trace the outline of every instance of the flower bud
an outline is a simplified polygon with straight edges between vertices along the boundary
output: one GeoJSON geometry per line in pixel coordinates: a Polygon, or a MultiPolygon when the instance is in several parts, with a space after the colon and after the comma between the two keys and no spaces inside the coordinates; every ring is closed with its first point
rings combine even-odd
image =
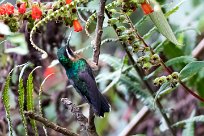
{"type": "Polygon", "coordinates": [[[167,82],[166,77],[167,76],[163,76],[159,77],[159,81],[158,79],[159,85],[161,85],[166,82],[167,82]]]}
{"type": "Polygon", "coordinates": [[[179,73],[177,72],[173,72],[171,75],[174,80],[178,80],[179,78],[179,73]]]}
{"type": "Polygon", "coordinates": [[[123,23],[125,21],[126,17],[124,15],[120,15],[119,18],[119,22],[123,23]]]}
{"type": "Polygon", "coordinates": [[[128,35],[124,35],[126,34],[119,36],[120,41],[125,41],[123,42],[127,41],[128,37],[128,35]]]}
{"type": "Polygon", "coordinates": [[[108,20],[108,24],[112,25],[117,23],[118,21],[118,19],[116,18],[112,18],[108,20]]]}
{"type": "Polygon", "coordinates": [[[172,80],[172,76],[170,75],[169,74],[166,78],[168,82],[171,82],[172,80]]]}
{"type": "Polygon", "coordinates": [[[156,66],[160,64],[160,58],[158,54],[154,54],[153,56],[152,54],[150,61],[150,62],[153,63],[151,64],[156,66]]]}
{"type": "Polygon", "coordinates": [[[125,31],[126,28],[123,26],[119,26],[116,30],[117,32],[121,32],[125,31]]]}
{"type": "Polygon", "coordinates": [[[145,15],[151,14],[153,11],[154,13],[154,11],[150,4],[146,2],[142,2],[144,3],[141,3],[141,7],[145,15]]]}
{"type": "Polygon", "coordinates": [[[145,62],[142,68],[146,71],[148,70],[152,67],[151,63],[147,62],[146,64],[145,62]]]}
{"type": "Polygon", "coordinates": [[[155,86],[159,86],[159,77],[158,77],[154,79],[153,83],[155,86]]]}

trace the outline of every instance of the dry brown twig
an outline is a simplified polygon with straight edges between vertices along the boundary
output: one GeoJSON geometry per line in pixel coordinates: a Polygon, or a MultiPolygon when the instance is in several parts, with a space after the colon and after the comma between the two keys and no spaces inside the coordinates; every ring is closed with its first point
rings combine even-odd
{"type": "Polygon", "coordinates": [[[82,114],[78,107],[76,107],[76,105],[71,102],[68,98],[61,98],[61,101],[65,106],[73,115],[79,123],[81,125],[82,129],[82,130],[86,130],[87,129],[86,125],[87,126],[88,119],[82,114]]]}
{"type": "Polygon", "coordinates": [[[48,119],[41,117],[43,116],[40,116],[35,113],[28,111],[23,112],[25,113],[25,117],[26,116],[33,119],[38,121],[44,124],[45,126],[54,130],[67,136],[79,136],[79,135],[71,131],[66,128],[64,128],[60,126],[59,126],[56,124],[47,120],[48,119]]]}
{"type": "Polygon", "coordinates": [[[101,38],[103,31],[103,26],[104,16],[105,6],[106,0],[100,0],[99,5],[99,10],[97,14],[97,24],[95,33],[96,33],[95,41],[93,49],[94,50],[93,61],[94,62],[95,62],[97,66],[98,64],[98,63],[100,52],[101,38]]]}
{"type": "Polygon", "coordinates": [[[90,106],[89,119],[86,118],[79,109],[79,107],[78,107],[74,104],[68,99],[66,98],[62,98],[61,100],[62,102],[70,112],[72,112],[73,115],[82,127],[82,130],[85,132],[81,132],[84,134],[82,135],[94,136],[98,136],[98,135],[95,128],[94,119],[94,113],[91,107],[90,106]]]}

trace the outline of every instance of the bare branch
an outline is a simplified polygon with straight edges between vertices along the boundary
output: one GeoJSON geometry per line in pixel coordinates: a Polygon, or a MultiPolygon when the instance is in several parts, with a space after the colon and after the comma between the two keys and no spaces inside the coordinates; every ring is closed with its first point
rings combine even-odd
{"type": "Polygon", "coordinates": [[[88,125],[89,123],[88,128],[88,129],[90,136],[98,136],[98,134],[97,134],[95,125],[94,120],[95,117],[92,106],[90,106],[89,111],[89,118],[88,125]]]}
{"type": "Polygon", "coordinates": [[[94,51],[93,60],[96,64],[97,66],[98,64],[98,62],[100,53],[101,37],[103,32],[103,28],[104,14],[106,0],[100,0],[99,6],[99,10],[97,14],[97,21],[96,32],[95,32],[96,34],[94,46],[94,51]]]}
{"type": "Polygon", "coordinates": [[[88,125],[86,125],[88,121],[88,120],[81,112],[77,106],[76,108],[76,105],[71,102],[68,98],[62,98],[61,100],[64,105],[65,105],[67,109],[71,111],[73,115],[74,116],[81,126],[83,130],[86,130],[86,126],[88,125]]]}
{"type": "Polygon", "coordinates": [[[202,39],[192,52],[192,56],[194,57],[198,57],[200,54],[204,49],[204,39],[202,39]]]}
{"type": "Polygon", "coordinates": [[[86,131],[86,135],[85,133],[82,135],[94,136],[98,136],[98,134],[97,134],[94,122],[94,116],[95,118],[93,110],[90,106],[89,119],[89,120],[85,117],[76,105],[72,103],[69,99],[65,98],[62,98],[61,100],[63,104],[67,107],[68,110],[70,110],[76,119],[80,124],[82,126],[82,130],[85,130],[86,131]]]}
{"type": "Polygon", "coordinates": [[[149,110],[147,106],[144,106],[136,115],[131,121],[122,131],[119,135],[120,136],[126,136],[131,134],[131,133],[134,129],[139,123],[140,121],[144,119],[144,118],[147,114],[148,112],[149,114],[149,110]]]}
{"type": "Polygon", "coordinates": [[[54,130],[67,136],[79,136],[79,135],[73,132],[72,132],[69,130],[60,126],[59,126],[56,124],[47,120],[47,119],[40,116],[35,113],[28,111],[26,111],[24,112],[27,117],[31,118],[40,122],[44,124],[45,126],[54,130]]]}

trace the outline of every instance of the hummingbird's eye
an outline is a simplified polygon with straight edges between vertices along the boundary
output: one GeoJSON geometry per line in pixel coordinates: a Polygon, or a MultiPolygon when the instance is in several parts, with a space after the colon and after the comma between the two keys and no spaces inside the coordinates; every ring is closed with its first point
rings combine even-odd
{"type": "Polygon", "coordinates": [[[64,52],[64,56],[68,58],[68,55],[66,49],[64,52]]]}

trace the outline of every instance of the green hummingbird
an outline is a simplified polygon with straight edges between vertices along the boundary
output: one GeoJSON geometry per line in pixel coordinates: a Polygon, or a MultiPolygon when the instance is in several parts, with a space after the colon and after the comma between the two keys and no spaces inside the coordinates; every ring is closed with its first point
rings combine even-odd
{"type": "Polygon", "coordinates": [[[72,36],[70,36],[67,41],[66,45],[65,46],[60,48],[57,52],[57,56],[59,61],[64,68],[66,72],[66,74],[71,84],[82,97],[85,101],[89,103],[93,108],[94,113],[98,116],[103,117],[105,112],[109,112],[110,110],[110,105],[106,99],[101,93],[98,88],[94,77],[91,68],[85,59],[81,58],[76,59],[76,55],[74,54],[70,48],[69,44],[70,38],[72,36]]]}

